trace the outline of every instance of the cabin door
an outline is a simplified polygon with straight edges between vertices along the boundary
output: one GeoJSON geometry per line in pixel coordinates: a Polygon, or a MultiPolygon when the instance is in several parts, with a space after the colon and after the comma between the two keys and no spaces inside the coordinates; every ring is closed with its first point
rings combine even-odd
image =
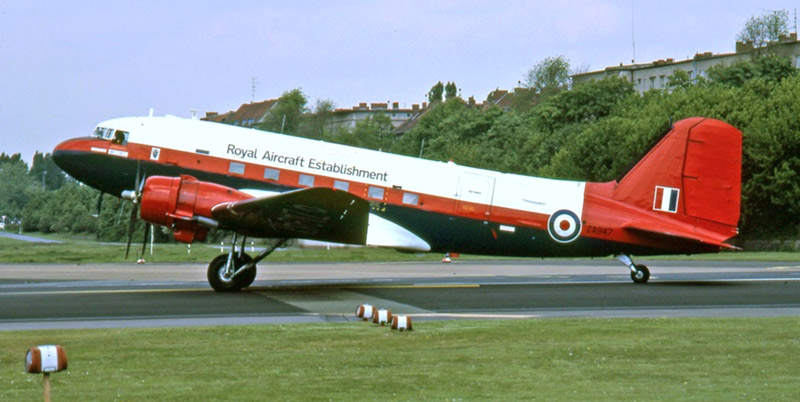
{"type": "Polygon", "coordinates": [[[467,217],[478,219],[488,219],[490,215],[495,181],[493,177],[486,176],[470,173],[462,173],[459,178],[456,206],[456,214],[467,217]]]}

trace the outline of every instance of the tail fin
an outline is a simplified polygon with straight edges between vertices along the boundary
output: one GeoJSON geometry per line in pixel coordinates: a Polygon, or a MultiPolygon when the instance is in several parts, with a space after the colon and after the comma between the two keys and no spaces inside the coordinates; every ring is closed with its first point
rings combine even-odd
{"type": "Polygon", "coordinates": [[[742,133],[732,126],[718,120],[697,117],[678,121],[673,127],[648,154],[635,165],[619,182],[614,192],[615,199],[710,231],[725,239],[735,236],[740,213],[742,133]]]}

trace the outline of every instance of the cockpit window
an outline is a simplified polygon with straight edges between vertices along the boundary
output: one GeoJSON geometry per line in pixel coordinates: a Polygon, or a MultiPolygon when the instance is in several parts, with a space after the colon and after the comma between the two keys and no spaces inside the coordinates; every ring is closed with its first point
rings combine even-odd
{"type": "Polygon", "coordinates": [[[128,141],[128,139],[129,133],[125,131],[117,130],[114,133],[114,138],[112,141],[113,143],[121,145],[126,145],[128,141]]]}
{"type": "Polygon", "coordinates": [[[92,135],[99,138],[107,139],[111,139],[111,136],[114,130],[109,128],[97,127],[92,135]]]}
{"type": "Polygon", "coordinates": [[[128,141],[129,134],[127,131],[115,130],[110,128],[98,127],[94,130],[93,136],[99,138],[109,140],[116,144],[122,145],[126,145],[128,141]]]}

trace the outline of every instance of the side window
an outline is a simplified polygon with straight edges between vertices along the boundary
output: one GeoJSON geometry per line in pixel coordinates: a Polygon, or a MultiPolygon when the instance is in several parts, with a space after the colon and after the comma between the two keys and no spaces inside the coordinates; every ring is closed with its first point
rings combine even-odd
{"type": "Polygon", "coordinates": [[[313,187],[314,183],[314,176],[304,174],[300,174],[299,177],[298,183],[302,186],[313,187]]]}
{"type": "Polygon", "coordinates": [[[418,200],[419,202],[418,196],[417,194],[409,193],[404,193],[403,196],[402,202],[403,204],[412,205],[418,205],[418,200]]]}
{"type": "Polygon", "coordinates": [[[380,187],[376,187],[370,186],[368,192],[368,197],[371,198],[380,199],[382,200],[384,196],[384,189],[380,187]]]}
{"type": "Polygon", "coordinates": [[[113,138],[112,143],[120,145],[126,145],[128,141],[129,133],[125,131],[117,130],[115,130],[113,138]]]}
{"type": "Polygon", "coordinates": [[[334,183],[333,188],[339,190],[345,191],[345,192],[349,191],[349,185],[350,183],[345,181],[335,180],[334,183]]]}
{"type": "Polygon", "coordinates": [[[234,162],[230,162],[229,169],[229,173],[244,175],[245,171],[245,165],[242,163],[234,162]]]}
{"type": "Polygon", "coordinates": [[[263,177],[269,180],[278,181],[280,176],[280,171],[276,169],[269,168],[265,168],[263,177]]]}

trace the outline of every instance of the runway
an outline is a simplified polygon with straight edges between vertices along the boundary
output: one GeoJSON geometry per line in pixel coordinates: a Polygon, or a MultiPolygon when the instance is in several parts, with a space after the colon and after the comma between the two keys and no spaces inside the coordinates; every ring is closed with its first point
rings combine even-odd
{"type": "Polygon", "coordinates": [[[425,262],[381,263],[289,263],[260,266],[255,285],[239,294],[214,293],[205,282],[205,266],[198,264],[173,264],[145,265],[127,264],[53,265],[0,264],[0,330],[175,326],[343,321],[353,320],[356,306],[366,303],[417,319],[573,317],[715,317],[800,315],[800,265],[761,262],[645,261],[653,275],[647,285],[633,285],[623,265],[611,260],[543,261],[503,261],[459,261],[449,264],[425,262]]]}

